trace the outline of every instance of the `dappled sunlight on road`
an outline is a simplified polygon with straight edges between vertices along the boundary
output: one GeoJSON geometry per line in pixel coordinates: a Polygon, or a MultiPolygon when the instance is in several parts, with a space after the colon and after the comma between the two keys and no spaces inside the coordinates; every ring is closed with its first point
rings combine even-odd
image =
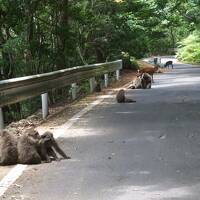
{"type": "Polygon", "coordinates": [[[77,128],[70,130],[70,131],[62,129],[56,129],[54,132],[56,136],[57,134],[61,136],[59,137],[65,138],[69,138],[82,137],[95,136],[99,136],[97,135],[101,136],[106,133],[100,132],[96,131],[98,130],[87,128],[77,128]]]}
{"type": "Polygon", "coordinates": [[[140,172],[135,171],[131,171],[126,174],[131,175],[138,175],[136,174],[144,175],[148,175],[152,173],[149,171],[138,171],[140,172]]]}
{"type": "Polygon", "coordinates": [[[102,95],[97,98],[99,99],[109,99],[114,97],[116,95],[110,95],[112,94],[108,95],[102,95]]]}
{"type": "Polygon", "coordinates": [[[170,87],[179,86],[181,87],[182,86],[193,85],[195,83],[191,82],[186,82],[188,83],[181,83],[181,86],[180,84],[180,83],[175,83],[165,84],[152,86],[152,88],[156,89],[157,88],[166,88],[170,87]]]}
{"type": "MultiPolygon", "coordinates": [[[[120,104],[116,102],[115,94],[111,94],[103,96],[104,102],[100,98],[94,102],[95,107],[91,106],[73,117],[73,118],[58,128],[53,130],[55,137],[59,137],[58,142],[71,157],[71,160],[63,160],[60,162],[54,162],[48,168],[42,165],[34,173],[33,182],[36,183],[34,187],[29,188],[28,184],[24,184],[23,194],[30,194],[37,199],[45,199],[49,200],[56,199],[85,200],[179,200],[199,200],[200,176],[200,138],[199,134],[200,126],[199,122],[200,116],[200,68],[192,68],[187,66],[176,64],[174,69],[162,74],[155,74],[155,81],[151,90],[126,90],[126,96],[137,101],[133,104],[120,104]],[[35,194],[36,188],[39,192],[35,194]]],[[[27,181],[24,177],[23,181],[27,181]]]]}
{"type": "MultiPolygon", "coordinates": [[[[190,197],[193,193],[192,188],[194,187],[190,186],[174,187],[173,188],[165,189],[158,189],[160,188],[159,185],[143,186],[131,185],[133,186],[127,185],[123,186],[119,186],[115,188],[110,189],[110,192],[114,191],[118,193],[118,196],[114,199],[117,200],[145,200],[156,199],[154,200],[161,199],[169,199],[167,200],[176,199],[187,199],[187,197],[190,197]]],[[[200,187],[200,184],[198,184],[199,185],[200,187]]]]}
{"type": "Polygon", "coordinates": [[[163,88],[167,87],[165,88],[169,87],[180,86],[180,87],[186,85],[195,85],[200,83],[200,77],[178,77],[170,80],[170,81],[166,78],[168,77],[164,77],[167,79],[162,81],[162,83],[160,80],[159,84],[153,85],[152,88],[163,88]]]}
{"type": "Polygon", "coordinates": [[[137,113],[135,112],[131,111],[133,112],[127,111],[123,111],[125,112],[116,112],[116,114],[130,114],[137,113]]]}

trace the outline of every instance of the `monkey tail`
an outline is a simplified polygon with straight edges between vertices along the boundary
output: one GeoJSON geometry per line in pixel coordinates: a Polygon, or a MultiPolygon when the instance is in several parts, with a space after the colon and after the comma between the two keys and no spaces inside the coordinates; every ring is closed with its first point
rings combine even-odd
{"type": "Polygon", "coordinates": [[[125,99],[125,103],[135,103],[137,101],[130,99],[125,99]]]}

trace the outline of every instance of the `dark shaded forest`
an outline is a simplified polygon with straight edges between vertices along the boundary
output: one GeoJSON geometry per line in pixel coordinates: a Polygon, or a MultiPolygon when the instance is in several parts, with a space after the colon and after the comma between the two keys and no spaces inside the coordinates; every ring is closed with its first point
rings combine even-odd
{"type": "MultiPolygon", "coordinates": [[[[48,72],[80,65],[110,61],[118,59],[128,55],[133,60],[152,55],[158,55],[175,54],[175,49],[178,48],[177,55],[179,59],[187,62],[200,63],[200,0],[144,0],[74,0],[0,0],[0,80],[48,72]]],[[[40,97],[4,108],[6,121],[22,118],[35,111],[40,107],[40,97]]],[[[69,93],[69,88],[65,88],[58,90],[52,91],[49,97],[50,103],[54,103],[62,98],[68,97],[69,93]]],[[[81,86],[85,92],[88,83],[82,83],[81,86]]]]}

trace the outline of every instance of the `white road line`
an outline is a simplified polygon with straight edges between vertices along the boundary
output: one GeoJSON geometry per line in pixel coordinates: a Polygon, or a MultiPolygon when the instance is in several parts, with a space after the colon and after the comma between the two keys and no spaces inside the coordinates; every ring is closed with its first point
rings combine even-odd
{"type": "MultiPolygon", "coordinates": [[[[98,99],[91,103],[86,107],[82,110],[76,114],[64,124],[57,130],[56,130],[54,134],[56,139],[62,135],[65,134],[66,130],[67,129],[68,129],[76,122],[85,114],[91,110],[93,108],[102,102],[105,98],[110,98],[111,96],[109,95],[113,94],[113,92],[109,92],[108,95],[105,95],[98,97],[98,99]]],[[[24,170],[26,169],[27,165],[22,165],[18,164],[10,170],[6,176],[0,181],[0,197],[4,194],[11,185],[22,175],[24,170]]]]}
{"type": "Polygon", "coordinates": [[[9,187],[11,185],[16,181],[19,176],[20,178],[20,176],[26,168],[26,165],[18,165],[20,164],[17,165],[9,171],[9,172],[0,182],[0,197],[4,194],[9,187]]]}
{"type": "Polygon", "coordinates": [[[109,98],[113,97],[110,95],[114,93],[113,92],[109,92],[108,95],[103,95],[99,97],[98,98],[97,100],[91,103],[86,107],[82,110],[76,114],[64,124],[60,126],[60,128],[54,131],[54,137],[56,138],[60,137],[65,134],[67,129],[68,129],[75,123],[85,114],[91,110],[96,106],[102,102],[105,98],[109,98]]]}

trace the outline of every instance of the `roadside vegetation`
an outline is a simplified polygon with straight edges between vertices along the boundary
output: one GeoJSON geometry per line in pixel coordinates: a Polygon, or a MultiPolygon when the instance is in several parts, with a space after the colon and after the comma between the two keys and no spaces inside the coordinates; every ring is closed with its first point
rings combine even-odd
{"type": "Polygon", "coordinates": [[[182,9],[183,15],[188,22],[189,22],[188,31],[189,31],[186,37],[185,37],[179,41],[177,41],[178,50],[177,55],[178,59],[185,62],[192,63],[200,63],[200,1],[198,0],[194,0],[192,1],[188,1],[184,3],[183,2],[182,9]]]}
{"type": "MultiPolygon", "coordinates": [[[[44,1],[38,0],[0,0],[0,80],[48,72],[85,64],[109,61],[121,58],[123,59],[124,68],[138,69],[137,61],[135,60],[146,56],[155,55],[175,54],[175,48],[180,47],[178,51],[178,57],[182,60],[190,62],[200,62],[200,50],[199,39],[200,35],[199,24],[200,20],[199,16],[200,4],[198,0],[113,0],[75,0],[71,1],[67,0],[48,0],[44,1]]],[[[16,120],[27,116],[36,111],[40,106],[40,97],[3,108],[5,115],[5,121],[16,120]]],[[[49,102],[52,104],[65,99],[70,100],[70,88],[55,90],[50,93],[49,102]]],[[[80,95],[87,93],[88,89],[88,83],[84,82],[80,84],[81,91],[80,95]]]]}
{"type": "Polygon", "coordinates": [[[191,34],[186,38],[181,41],[179,47],[177,54],[177,58],[182,61],[190,63],[200,63],[200,32],[198,32],[197,30],[191,34]]]}

